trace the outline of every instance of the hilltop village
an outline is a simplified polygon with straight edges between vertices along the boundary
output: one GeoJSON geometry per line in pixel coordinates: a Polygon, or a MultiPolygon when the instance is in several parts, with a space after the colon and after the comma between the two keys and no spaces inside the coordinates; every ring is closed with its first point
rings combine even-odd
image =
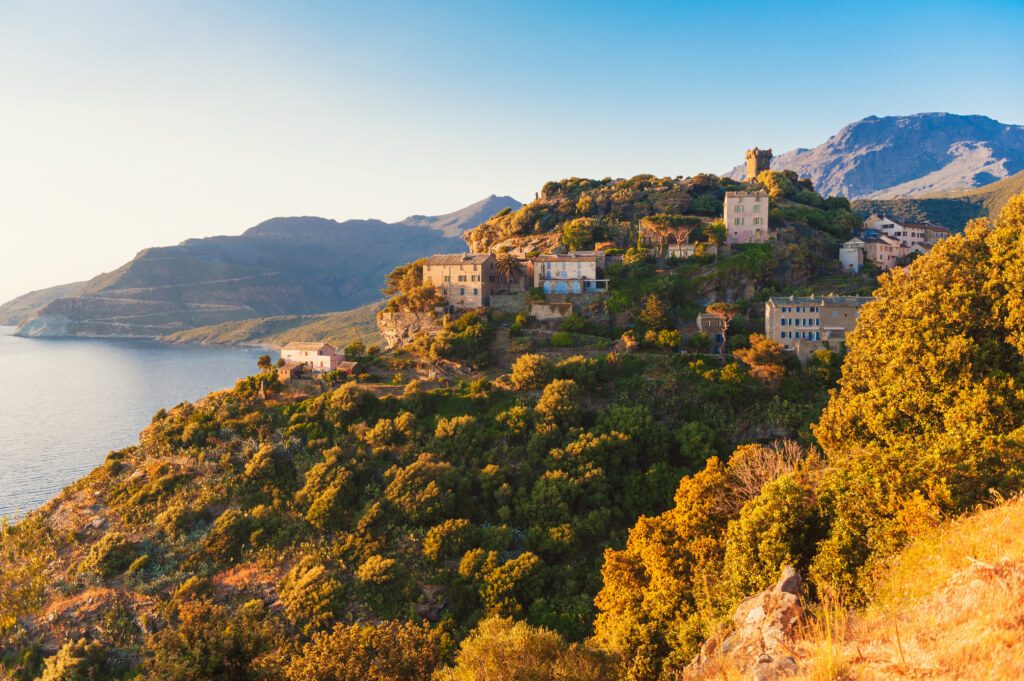
{"type": "MultiPolygon", "coordinates": [[[[723,356],[757,333],[807,364],[820,349],[841,355],[878,274],[907,264],[950,234],[946,227],[925,223],[911,223],[873,214],[862,221],[852,214],[845,199],[821,199],[807,180],[770,170],[772,151],[755,148],[746,152],[746,178],[741,182],[706,175],[674,181],[644,176],[627,180],[597,182],[574,179],[546,185],[535,202],[515,213],[506,210],[464,236],[472,251],[436,255],[395,270],[386,291],[392,298],[377,323],[390,349],[425,347],[423,336],[436,336],[461,315],[487,313],[493,321],[505,314],[504,353],[511,360],[516,350],[578,347],[585,351],[613,343],[616,350],[629,351],[645,346],[723,356]],[[659,280],[682,280],[692,290],[685,301],[658,296],[659,280]],[[528,336],[533,343],[510,343],[506,336],[528,336]],[[637,289],[651,289],[646,296],[637,296],[637,289]]],[[[284,347],[280,377],[285,380],[337,370],[355,376],[357,366],[333,348],[320,348],[335,362],[303,361],[292,345],[284,347]]]]}
{"type": "MultiPolygon", "coordinates": [[[[768,169],[768,151],[752,150],[744,180],[711,176],[549,181],[525,207],[499,212],[464,235],[470,253],[442,254],[401,265],[385,277],[386,303],[377,320],[389,347],[289,342],[276,366],[268,354],[232,388],[158,411],[139,438],[28,517],[0,532],[0,676],[15,679],[104,678],[473,680],[482,664],[500,678],[654,681],[708,677],[723,669],[738,669],[736,678],[775,678],[801,668],[816,679],[835,676],[810,646],[834,597],[848,618],[878,593],[879,577],[907,575],[932,560],[947,520],[1020,492],[1024,464],[1022,283],[1024,196],[1010,201],[995,224],[980,220],[946,241],[938,228],[856,216],[846,198],[822,197],[805,178],[768,169]],[[840,259],[856,238],[866,245],[858,269],[840,259]],[[876,261],[867,246],[875,238],[895,250],[876,261]],[[904,551],[916,551],[903,573],[889,569],[904,551]]],[[[1005,542],[986,552],[957,548],[995,576],[1005,542]]],[[[942,653],[933,611],[926,612],[916,638],[942,653]]],[[[1007,610],[1006,625],[987,634],[993,640],[1020,626],[1007,610]]],[[[895,644],[880,665],[908,664],[895,644]]],[[[1007,600],[994,576],[988,608],[1007,600]]],[[[859,646],[849,645],[844,660],[863,660],[859,646]]],[[[1019,505],[1005,532],[1018,536],[1019,505]]],[[[831,654],[846,641],[819,641],[831,654]]],[[[979,609],[956,596],[964,612],[979,609]]]]}

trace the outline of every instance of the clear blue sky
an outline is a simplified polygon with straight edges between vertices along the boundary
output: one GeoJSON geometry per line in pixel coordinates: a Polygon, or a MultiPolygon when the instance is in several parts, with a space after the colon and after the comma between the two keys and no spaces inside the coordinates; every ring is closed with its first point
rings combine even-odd
{"type": "Polygon", "coordinates": [[[770,146],[778,152],[822,142],[845,124],[865,116],[939,111],[986,114],[1007,123],[1024,123],[1024,2],[614,2],[193,2],[0,0],[0,253],[0,298],[113,269],[142,248],[210,234],[235,233],[270,216],[304,214],[396,220],[410,213],[444,213],[495,192],[528,200],[545,180],[569,176],[686,175],[705,170],[719,173],[740,162],[745,147],[770,146]]]}

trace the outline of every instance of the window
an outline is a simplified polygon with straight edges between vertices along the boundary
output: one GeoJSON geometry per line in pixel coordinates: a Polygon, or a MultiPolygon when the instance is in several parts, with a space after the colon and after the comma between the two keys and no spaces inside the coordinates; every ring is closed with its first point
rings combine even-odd
{"type": "Polygon", "coordinates": [[[464,275],[458,275],[458,281],[461,282],[465,282],[466,280],[466,276],[464,275]]]}
{"type": "Polygon", "coordinates": [[[465,288],[460,288],[459,291],[460,291],[460,295],[463,296],[465,295],[465,288]]]}
{"type": "Polygon", "coordinates": [[[762,220],[760,219],[762,218],[755,217],[753,220],[753,224],[758,225],[760,225],[762,220]]]}
{"type": "Polygon", "coordinates": [[[735,218],[734,220],[734,224],[736,225],[740,225],[741,223],[741,222],[740,218],[735,218]]]}
{"type": "Polygon", "coordinates": [[[473,291],[473,296],[478,295],[479,291],[477,288],[474,288],[473,291]]]}
{"type": "Polygon", "coordinates": [[[450,282],[450,275],[445,275],[443,278],[443,282],[450,282]]]}
{"type": "Polygon", "coordinates": [[[760,205],[754,205],[753,208],[753,212],[758,213],[760,212],[760,205]]]}

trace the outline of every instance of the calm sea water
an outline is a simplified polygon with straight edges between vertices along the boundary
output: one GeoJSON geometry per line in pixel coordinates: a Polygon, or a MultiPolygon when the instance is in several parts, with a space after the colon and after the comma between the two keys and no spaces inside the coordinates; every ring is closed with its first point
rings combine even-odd
{"type": "Polygon", "coordinates": [[[101,464],[109,451],[136,443],[140,432],[158,409],[198,398],[214,390],[230,387],[238,378],[255,372],[259,350],[178,345],[133,340],[31,339],[14,337],[12,327],[0,327],[0,515],[31,510],[56,495],[61,489],[101,464]]]}

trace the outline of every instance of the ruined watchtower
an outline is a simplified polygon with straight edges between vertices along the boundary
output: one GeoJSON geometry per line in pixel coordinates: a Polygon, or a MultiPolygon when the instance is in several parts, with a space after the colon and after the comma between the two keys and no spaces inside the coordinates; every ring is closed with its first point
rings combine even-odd
{"type": "Polygon", "coordinates": [[[762,150],[756,147],[746,151],[746,180],[752,180],[761,172],[770,168],[770,164],[772,157],[772,149],[762,150]]]}

